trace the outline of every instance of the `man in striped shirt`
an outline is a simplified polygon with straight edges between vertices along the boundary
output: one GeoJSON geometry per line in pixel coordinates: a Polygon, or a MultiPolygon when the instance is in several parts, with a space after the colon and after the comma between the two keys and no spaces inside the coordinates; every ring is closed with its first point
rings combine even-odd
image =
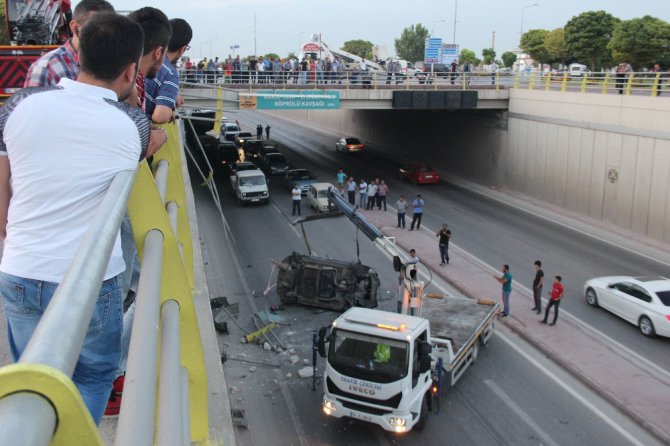
{"type": "Polygon", "coordinates": [[[73,20],[68,24],[73,37],[60,47],[43,55],[30,66],[23,87],[51,86],[57,85],[61,78],[76,80],[79,74],[79,36],[82,28],[96,12],[114,12],[113,6],[105,0],[82,0],[74,10],[73,20]]]}
{"type": "Polygon", "coordinates": [[[175,66],[187,49],[192,37],[192,30],[190,26],[185,20],[177,18],[169,21],[172,28],[172,35],[162,67],[153,79],[145,79],[145,110],[147,115],[154,123],[163,124],[172,121],[174,111],[183,101],[179,93],[179,75],[175,66]]]}

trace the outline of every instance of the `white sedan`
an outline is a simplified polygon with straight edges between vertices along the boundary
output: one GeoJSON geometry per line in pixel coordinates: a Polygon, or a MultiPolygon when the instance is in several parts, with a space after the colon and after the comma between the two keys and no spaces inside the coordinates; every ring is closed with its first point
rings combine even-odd
{"type": "Polygon", "coordinates": [[[627,276],[611,276],[591,279],[586,282],[584,287],[585,297],[588,304],[595,307],[601,307],[639,327],[641,332],[646,336],[652,337],[656,335],[670,337],[670,279],[658,276],[631,277],[627,276]]]}
{"type": "Polygon", "coordinates": [[[309,186],[309,189],[307,195],[307,200],[310,207],[314,209],[317,213],[330,211],[332,207],[329,202],[328,197],[328,191],[335,187],[330,183],[314,183],[309,186]]]}

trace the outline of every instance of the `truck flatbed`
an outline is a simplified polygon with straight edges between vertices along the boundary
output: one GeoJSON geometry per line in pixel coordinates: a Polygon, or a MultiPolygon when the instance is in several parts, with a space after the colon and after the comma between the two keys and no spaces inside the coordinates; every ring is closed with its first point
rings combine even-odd
{"type": "Polygon", "coordinates": [[[448,340],[452,342],[455,357],[459,356],[461,349],[469,345],[471,340],[476,336],[490,318],[494,318],[497,306],[479,304],[477,300],[463,297],[448,296],[441,299],[434,299],[424,298],[420,316],[429,320],[431,328],[431,337],[448,340]]]}

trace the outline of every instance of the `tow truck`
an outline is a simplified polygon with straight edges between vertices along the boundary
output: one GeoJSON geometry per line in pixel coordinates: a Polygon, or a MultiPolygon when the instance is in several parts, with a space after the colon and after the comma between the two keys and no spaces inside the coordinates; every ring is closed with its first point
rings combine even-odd
{"type": "Polygon", "coordinates": [[[330,198],[334,206],[341,211],[378,247],[393,260],[394,270],[399,273],[399,282],[403,291],[398,303],[398,313],[365,308],[351,308],[338,317],[331,326],[319,328],[314,348],[326,361],[323,383],[322,409],[325,415],[337,418],[347,417],[376,424],[388,431],[399,433],[423,429],[436,401],[439,412],[439,399],[445,389],[455,384],[476,360],[481,346],[486,345],[493,333],[495,317],[499,309],[496,302],[452,296],[433,298],[424,293],[425,284],[417,278],[417,264],[403,253],[394,243],[335,191],[331,191],[330,198]]]}

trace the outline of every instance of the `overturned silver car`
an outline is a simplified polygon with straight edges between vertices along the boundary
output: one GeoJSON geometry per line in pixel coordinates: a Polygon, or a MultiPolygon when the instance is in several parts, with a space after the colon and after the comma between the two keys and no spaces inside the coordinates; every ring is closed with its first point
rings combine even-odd
{"type": "Polygon", "coordinates": [[[278,269],[277,291],[282,303],[287,304],[297,303],[312,306],[343,311],[351,307],[358,306],[368,308],[376,308],[380,282],[376,270],[359,263],[328,259],[304,255],[294,252],[280,262],[276,262],[278,269]]]}

